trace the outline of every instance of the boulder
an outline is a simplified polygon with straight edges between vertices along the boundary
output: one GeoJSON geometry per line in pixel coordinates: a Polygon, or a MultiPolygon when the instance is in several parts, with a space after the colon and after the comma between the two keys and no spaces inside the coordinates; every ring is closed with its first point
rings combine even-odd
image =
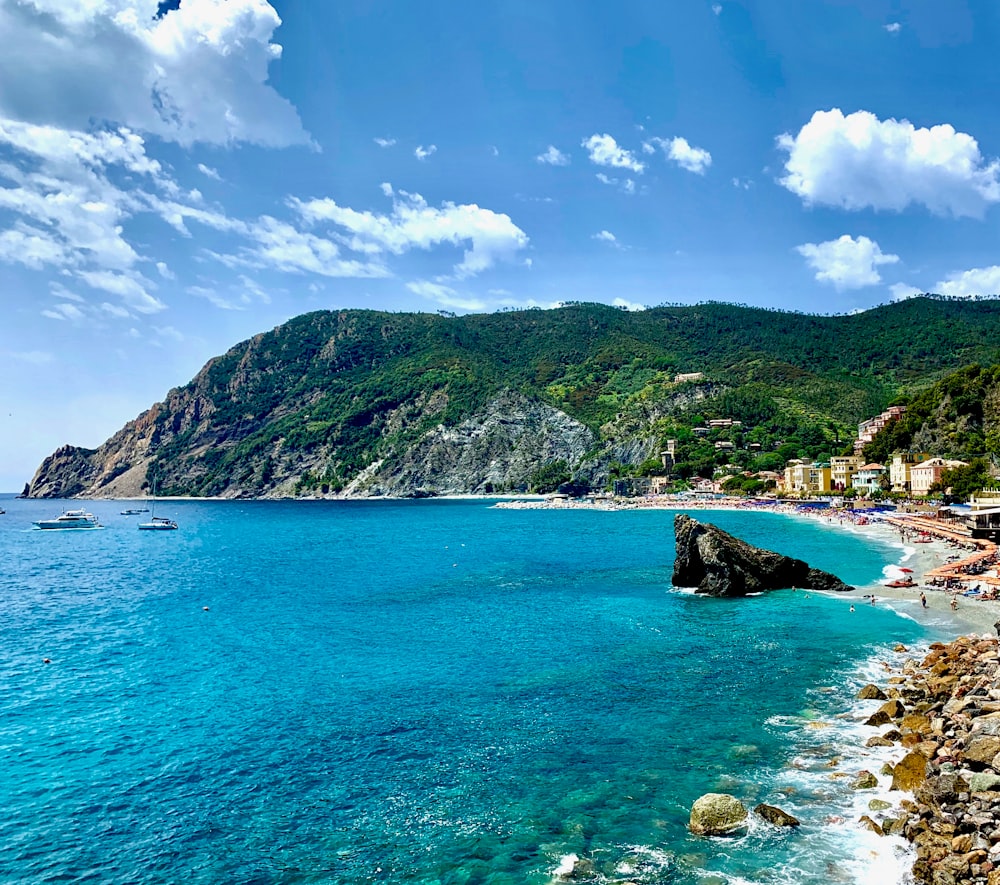
{"type": "Polygon", "coordinates": [[[927,758],[922,753],[911,751],[892,769],[892,784],[890,789],[911,792],[920,786],[926,779],[927,758]]]}
{"type": "Polygon", "coordinates": [[[858,774],[852,784],[852,788],[856,790],[871,789],[878,787],[878,778],[868,770],[861,770],[858,774]]]}
{"type": "Polygon", "coordinates": [[[745,829],[748,815],[746,807],[737,799],[729,794],[710,793],[702,796],[695,801],[690,813],[689,828],[692,833],[699,835],[729,835],[745,829]]]}
{"type": "Polygon", "coordinates": [[[1000,737],[988,734],[980,734],[972,737],[964,753],[964,758],[967,763],[982,766],[990,764],[1000,751],[1000,737]]]}
{"type": "Polygon", "coordinates": [[[751,593],[783,588],[846,591],[853,589],[831,574],[809,567],[805,562],[747,544],[713,525],[700,523],[685,514],[678,514],[675,519],[676,554],[672,582],[675,587],[695,587],[697,593],[720,597],[741,597],[751,593]]]}
{"type": "Polygon", "coordinates": [[[869,683],[860,690],[857,696],[858,699],[867,700],[873,699],[876,700],[887,700],[887,697],[883,690],[874,684],[869,683]]]}
{"type": "Polygon", "coordinates": [[[762,803],[754,808],[754,813],[775,826],[784,827],[799,827],[800,821],[790,814],[776,807],[762,803]]]}

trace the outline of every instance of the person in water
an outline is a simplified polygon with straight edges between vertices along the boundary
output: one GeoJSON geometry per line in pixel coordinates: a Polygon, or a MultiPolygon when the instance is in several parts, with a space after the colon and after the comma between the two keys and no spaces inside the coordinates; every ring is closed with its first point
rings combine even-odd
{"type": "Polygon", "coordinates": [[[927,607],[927,600],[925,595],[922,591],[920,595],[920,600],[922,607],[926,609],[927,607]]]}

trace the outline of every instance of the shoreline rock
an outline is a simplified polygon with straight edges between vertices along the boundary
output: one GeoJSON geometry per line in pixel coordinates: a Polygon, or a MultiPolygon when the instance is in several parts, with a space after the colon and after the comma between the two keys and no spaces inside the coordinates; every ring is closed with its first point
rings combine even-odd
{"type": "Polygon", "coordinates": [[[750,545],[709,523],[701,523],[682,512],[675,517],[676,554],[672,582],[675,587],[695,587],[697,593],[720,597],[739,597],[762,591],[794,587],[806,589],[846,592],[854,589],[832,574],[810,567],[803,561],[750,545]]]}
{"type": "Polygon", "coordinates": [[[934,885],[1000,885],[1000,680],[997,639],[966,635],[946,644],[934,643],[922,661],[907,660],[900,676],[889,680],[889,700],[878,711],[888,715],[895,728],[879,736],[909,750],[891,770],[893,789],[912,794],[901,802],[903,816],[861,820],[876,832],[902,835],[915,846],[917,858],[913,868],[914,881],[934,885]]]}

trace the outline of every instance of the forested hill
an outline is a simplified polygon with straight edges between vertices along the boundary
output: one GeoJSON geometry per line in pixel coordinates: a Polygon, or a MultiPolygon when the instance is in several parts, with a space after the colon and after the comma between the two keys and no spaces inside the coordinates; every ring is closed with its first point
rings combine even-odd
{"type": "Polygon", "coordinates": [[[201,495],[432,494],[537,488],[569,477],[599,486],[612,477],[654,471],[665,439],[678,439],[679,474],[708,473],[721,460],[752,467],[773,466],[792,452],[816,456],[841,448],[857,421],[876,413],[900,393],[912,393],[962,365],[1000,363],[1000,301],[961,302],[918,297],[852,316],[812,316],[715,303],[632,312],[595,304],[457,317],[350,310],[306,314],[229,350],[94,451],[66,445],[44,461],[32,483],[32,495],[139,495],[154,475],[161,493],[201,495]],[[716,417],[739,419],[745,424],[733,440],[735,454],[722,455],[690,429],[716,417]],[[699,372],[705,379],[675,384],[675,374],[699,372]]]}

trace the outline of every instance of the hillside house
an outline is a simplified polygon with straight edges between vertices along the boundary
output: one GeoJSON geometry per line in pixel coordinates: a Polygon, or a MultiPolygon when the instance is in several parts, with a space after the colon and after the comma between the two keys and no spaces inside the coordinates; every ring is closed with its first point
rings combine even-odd
{"type": "Polygon", "coordinates": [[[785,471],[783,489],[786,494],[821,494],[831,492],[831,469],[829,463],[817,463],[796,459],[788,462],[785,471]]]}
{"type": "Polygon", "coordinates": [[[863,458],[857,454],[849,456],[838,456],[832,457],[830,462],[831,470],[831,490],[843,491],[852,487],[852,481],[856,471],[865,464],[863,458]]]}
{"type": "Polygon", "coordinates": [[[912,491],[911,471],[913,466],[929,460],[931,456],[926,453],[894,453],[889,466],[889,480],[892,491],[907,493],[912,491]]]}
{"type": "Polygon", "coordinates": [[[851,487],[867,494],[881,490],[883,478],[887,478],[888,470],[884,465],[872,462],[859,467],[854,474],[851,487]]]}
{"type": "Polygon", "coordinates": [[[967,466],[966,462],[955,460],[948,460],[937,457],[912,466],[910,471],[911,481],[911,493],[915,496],[925,496],[929,494],[931,487],[940,481],[944,470],[962,466],[967,466]]]}

